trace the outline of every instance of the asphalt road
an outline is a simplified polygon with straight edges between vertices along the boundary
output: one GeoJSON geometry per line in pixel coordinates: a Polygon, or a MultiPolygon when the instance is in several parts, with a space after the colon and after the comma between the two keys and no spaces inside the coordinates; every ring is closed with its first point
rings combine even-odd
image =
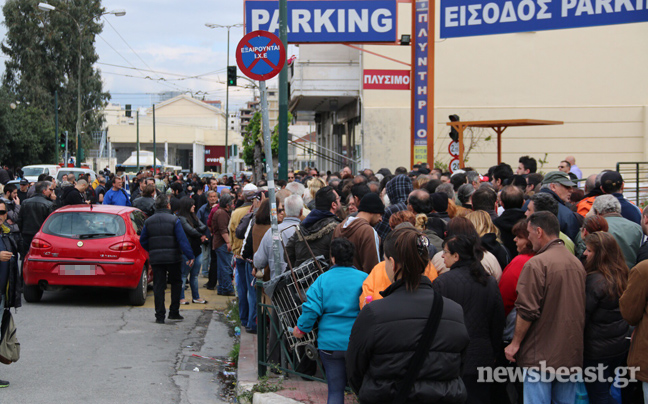
{"type": "MultiPolygon", "coordinates": [[[[154,311],[149,303],[143,308],[127,306],[126,292],[103,289],[82,289],[59,292],[45,292],[40,303],[32,304],[24,302],[17,312],[12,311],[16,323],[18,340],[21,344],[21,357],[18,362],[8,366],[0,364],[0,378],[11,382],[8,388],[0,390],[0,401],[8,403],[189,403],[219,403],[224,390],[219,378],[223,371],[223,363],[233,344],[231,332],[219,313],[209,310],[185,310],[181,312],[186,320],[162,325],[154,323],[154,311]],[[196,354],[216,359],[196,358],[196,354]]],[[[153,298],[150,289],[148,301],[153,298]]]]}

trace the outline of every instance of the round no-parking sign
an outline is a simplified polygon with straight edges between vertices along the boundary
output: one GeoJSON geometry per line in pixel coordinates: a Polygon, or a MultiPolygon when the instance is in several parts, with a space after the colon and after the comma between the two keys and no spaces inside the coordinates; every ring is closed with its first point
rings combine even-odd
{"type": "Polygon", "coordinates": [[[454,173],[455,171],[460,169],[460,163],[458,158],[455,158],[451,160],[449,164],[449,169],[450,173],[454,173]]]}
{"type": "Polygon", "coordinates": [[[286,54],[284,46],[278,37],[270,32],[258,30],[251,32],[243,37],[237,46],[236,53],[236,58],[239,69],[248,77],[255,80],[264,81],[270,79],[278,74],[284,66],[286,59],[286,54]]]}

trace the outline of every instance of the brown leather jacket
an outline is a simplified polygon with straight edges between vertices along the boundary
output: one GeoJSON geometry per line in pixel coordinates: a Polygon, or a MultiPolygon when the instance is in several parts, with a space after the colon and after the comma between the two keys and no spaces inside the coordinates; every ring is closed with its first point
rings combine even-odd
{"type": "Polygon", "coordinates": [[[586,293],[585,289],[586,273],[581,263],[564,245],[560,239],[553,239],[525,264],[518,281],[516,307],[518,316],[532,323],[522,343],[517,356],[517,364],[522,367],[540,366],[540,361],[546,361],[546,367],[581,367],[583,362],[586,293]]]}
{"type": "Polygon", "coordinates": [[[633,335],[628,357],[628,367],[640,367],[639,372],[634,376],[639,380],[643,382],[648,382],[648,271],[648,261],[642,261],[630,270],[628,284],[624,293],[619,301],[619,308],[624,319],[631,325],[636,327],[633,335]]]}

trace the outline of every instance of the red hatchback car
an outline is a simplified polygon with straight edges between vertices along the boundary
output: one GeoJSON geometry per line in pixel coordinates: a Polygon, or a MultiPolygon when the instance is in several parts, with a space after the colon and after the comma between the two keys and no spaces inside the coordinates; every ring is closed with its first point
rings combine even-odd
{"type": "Polygon", "coordinates": [[[67,286],[113,287],[129,289],[129,300],[132,305],[141,306],[146,300],[148,283],[152,282],[152,270],[148,262],[148,254],[139,243],[139,235],[143,227],[146,215],[136,208],[104,205],[73,205],[58,209],[49,216],[33,240],[23,270],[25,299],[29,302],[39,302],[44,290],[55,290],[67,286]]]}

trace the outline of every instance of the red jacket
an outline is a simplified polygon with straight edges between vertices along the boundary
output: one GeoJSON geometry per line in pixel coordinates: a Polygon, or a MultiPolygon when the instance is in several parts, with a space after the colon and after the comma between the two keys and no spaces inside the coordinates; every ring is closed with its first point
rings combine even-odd
{"type": "Polygon", "coordinates": [[[515,302],[517,298],[517,294],[516,289],[519,277],[524,266],[533,255],[524,254],[520,254],[513,259],[505,268],[499,282],[499,287],[502,297],[504,305],[505,313],[507,316],[514,307],[515,302]]]}

